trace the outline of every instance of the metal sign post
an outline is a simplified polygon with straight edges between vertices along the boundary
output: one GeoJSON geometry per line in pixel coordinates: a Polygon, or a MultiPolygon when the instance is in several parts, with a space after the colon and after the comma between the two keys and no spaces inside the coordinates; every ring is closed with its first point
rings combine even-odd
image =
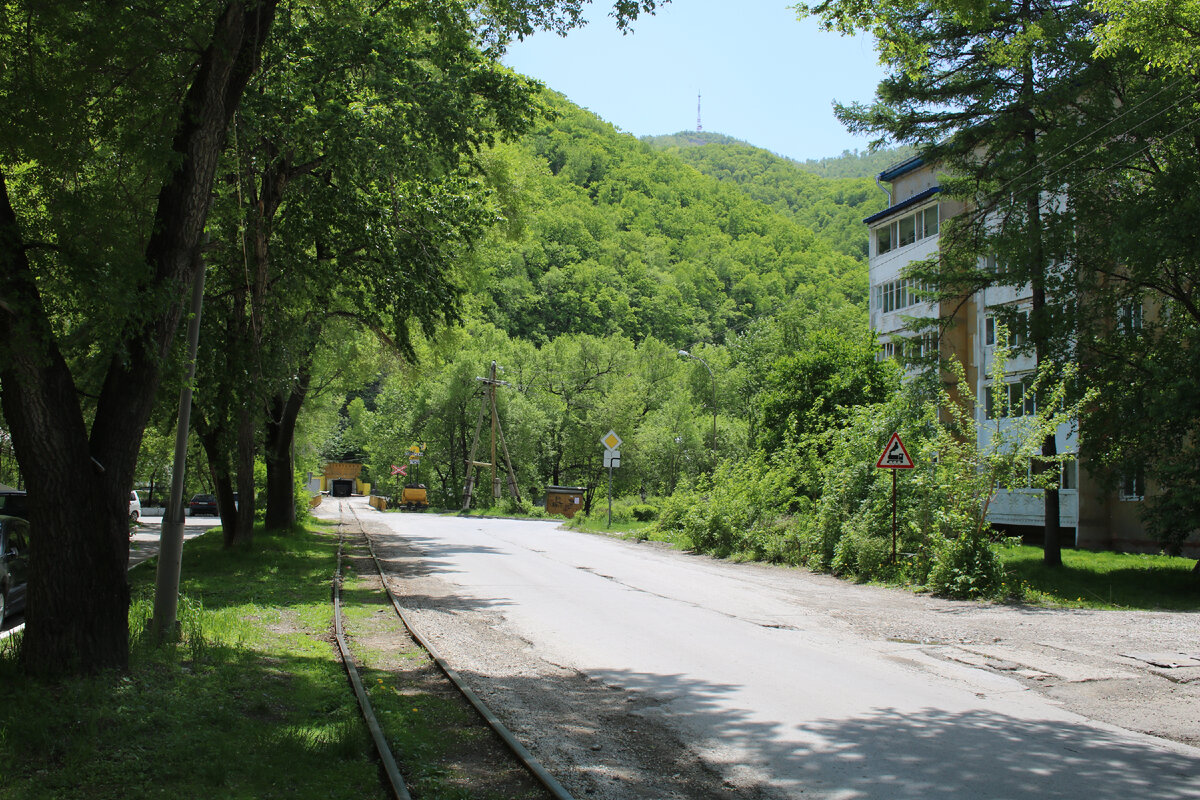
{"type": "Polygon", "coordinates": [[[624,440],[611,429],[600,441],[605,448],[603,465],[608,468],[608,512],[607,527],[611,528],[612,508],[612,473],[613,469],[620,466],[620,451],[617,449],[624,440]]]}
{"type": "Polygon", "coordinates": [[[620,459],[621,455],[619,450],[611,449],[605,449],[603,465],[608,469],[608,521],[607,526],[611,528],[612,504],[612,485],[613,469],[620,466],[620,459]]]}
{"type": "Polygon", "coordinates": [[[897,471],[901,469],[912,469],[915,465],[903,444],[898,433],[893,433],[876,463],[876,468],[892,469],[892,563],[895,564],[897,557],[897,471]]]}

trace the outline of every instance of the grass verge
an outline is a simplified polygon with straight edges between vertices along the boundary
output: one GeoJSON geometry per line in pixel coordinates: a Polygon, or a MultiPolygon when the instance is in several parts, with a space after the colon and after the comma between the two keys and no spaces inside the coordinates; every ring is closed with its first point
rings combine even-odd
{"type": "MultiPolygon", "coordinates": [[[[315,527],[277,535],[257,531],[252,549],[224,550],[219,532],[197,537],[185,546],[180,608],[181,636],[178,644],[156,647],[141,633],[152,610],[154,566],[142,566],[132,572],[131,669],[49,684],[28,680],[19,669],[19,634],[0,645],[0,780],[4,798],[71,800],[119,798],[386,798],[369,740],[332,641],[330,587],[336,564],[337,539],[315,527]]],[[[430,733],[438,721],[417,729],[408,712],[383,716],[384,730],[394,741],[405,738],[424,761],[439,762],[443,739],[430,733]]],[[[346,611],[357,617],[380,608],[379,593],[361,592],[352,597],[346,611]]],[[[448,800],[467,796],[462,788],[427,780],[422,797],[448,800]]],[[[416,711],[426,702],[421,687],[408,687],[403,705],[416,711]]],[[[388,685],[388,672],[376,669],[369,674],[377,687],[388,685]]],[[[445,704],[441,695],[429,702],[445,704]]]]}
{"type": "Polygon", "coordinates": [[[1133,554],[1067,549],[1062,550],[1063,566],[1053,570],[1043,564],[1043,551],[1040,547],[1024,545],[1013,548],[1002,548],[1000,554],[1007,576],[1005,591],[1024,602],[1075,607],[1152,610],[1200,611],[1200,585],[1192,572],[1193,560],[1161,555],[1133,554]]]}
{"type": "Polygon", "coordinates": [[[653,523],[613,519],[610,526],[606,512],[594,512],[590,517],[580,513],[573,518],[564,522],[564,526],[570,529],[596,533],[616,534],[629,539],[648,539],[646,533],[653,523]]]}
{"type": "MultiPolygon", "coordinates": [[[[1200,611],[1200,579],[1192,572],[1195,560],[1163,555],[1135,554],[1069,549],[1062,550],[1063,567],[1053,570],[1043,565],[1043,550],[1038,546],[1022,545],[1014,547],[997,546],[1005,576],[998,595],[982,600],[1023,603],[1033,605],[1107,609],[1200,611]]],[[[685,531],[652,526],[632,531],[624,537],[666,542],[680,550],[697,549],[685,531]]],[[[912,585],[899,576],[890,582],[885,576],[869,582],[926,592],[926,587],[912,585]]],[[[735,561],[752,560],[752,554],[736,553],[728,557],[735,561]]]]}

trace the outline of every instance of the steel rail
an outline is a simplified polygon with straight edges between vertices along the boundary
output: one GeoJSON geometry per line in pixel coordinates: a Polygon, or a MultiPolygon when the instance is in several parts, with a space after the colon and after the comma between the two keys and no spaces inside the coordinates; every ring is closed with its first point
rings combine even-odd
{"type": "Polygon", "coordinates": [[[337,566],[333,584],[333,598],[335,629],[335,636],[342,660],[356,696],[361,713],[366,723],[382,765],[394,794],[398,800],[412,800],[399,769],[398,765],[371,705],[344,634],[340,594],[342,579],[342,562],[344,539],[343,523],[339,522],[339,541],[337,566]]]}
{"type": "Polygon", "coordinates": [[[537,760],[466,683],[429,641],[413,625],[389,586],[369,535],[365,531],[355,510],[347,505],[365,539],[383,588],[399,618],[414,639],[430,656],[463,696],[476,710],[525,768],[558,800],[575,800],[572,796],[537,760]]]}

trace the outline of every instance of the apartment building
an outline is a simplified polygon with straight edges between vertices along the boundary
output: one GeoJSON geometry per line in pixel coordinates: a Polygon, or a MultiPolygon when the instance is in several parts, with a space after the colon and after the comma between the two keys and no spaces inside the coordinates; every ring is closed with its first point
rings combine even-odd
{"type": "MultiPolygon", "coordinates": [[[[1034,410],[1023,389],[1037,368],[1034,355],[1010,356],[1005,369],[1001,408],[996,408],[992,384],[992,360],[1003,330],[997,323],[1001,317],[1026,313],[1031,301],[1030,288],[994,287],[944,307],[923,298],[918,284],[905,273],[907,265],[937,256],[941,223],[963,210],[962,203],[940,195],[937,170],[918,156],[893,165],[879,174],[876,182],[889,196],[888,208],[864,220],[869,230],[870,325],[880,339],[881,357],[901,358],[905,354],[929,354],[934,347],[942,358],[956,357],[963,365],[967,381],[974,394],[980,446],[986,446],[995,432],[1034,410]],[[940,337],[915,336],[906,323],[921,318],[937,318],[944,322],[940,337]]],[[[1091,477],[1075,458],[1064,463],[1059,501],[1063,541],[1083,548],[1156,552],[1159,544],[1146,534],[1137,511],[1147,489],[1133,476],[1114,492],[1091,477]]],[[[989,509],[989,521],[1014,533],[1032,534],[1045,523],[1042,491],[1029,488],[998,492],[989,509]]],[[[1062,425],[1056,433],[1058,453],[1079,452],[1073,425],[1062,425]]],[[[1184,551],[1200,551],[1200,545],[1188,544],[1184,551]]]]}

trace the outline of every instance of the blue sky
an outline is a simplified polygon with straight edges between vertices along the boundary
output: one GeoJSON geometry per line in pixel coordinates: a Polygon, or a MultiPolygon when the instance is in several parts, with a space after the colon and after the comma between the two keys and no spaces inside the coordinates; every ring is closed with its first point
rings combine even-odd
{"type": "Polygon", "coordinates": [[[869,101],[882,74],[870,38],[850,38],[820,31],[813,19],[799,20],[787,4],[796,0],[673,0],[652,16],[639,19],[632,34],[622,36],[607,15],[611,2],[596,0],[588,8],[589,25],[562,38],[546,31],[511,46],[504,62],[514,69],[538,79],[626,132],[639,136],[696,129],[697,93],[701,93],[703,130],[730,135],[797,160],[839,155],[844,150],[866,150],[868,139],[850,135],[832,114],[832,102],[869,101]]]}

